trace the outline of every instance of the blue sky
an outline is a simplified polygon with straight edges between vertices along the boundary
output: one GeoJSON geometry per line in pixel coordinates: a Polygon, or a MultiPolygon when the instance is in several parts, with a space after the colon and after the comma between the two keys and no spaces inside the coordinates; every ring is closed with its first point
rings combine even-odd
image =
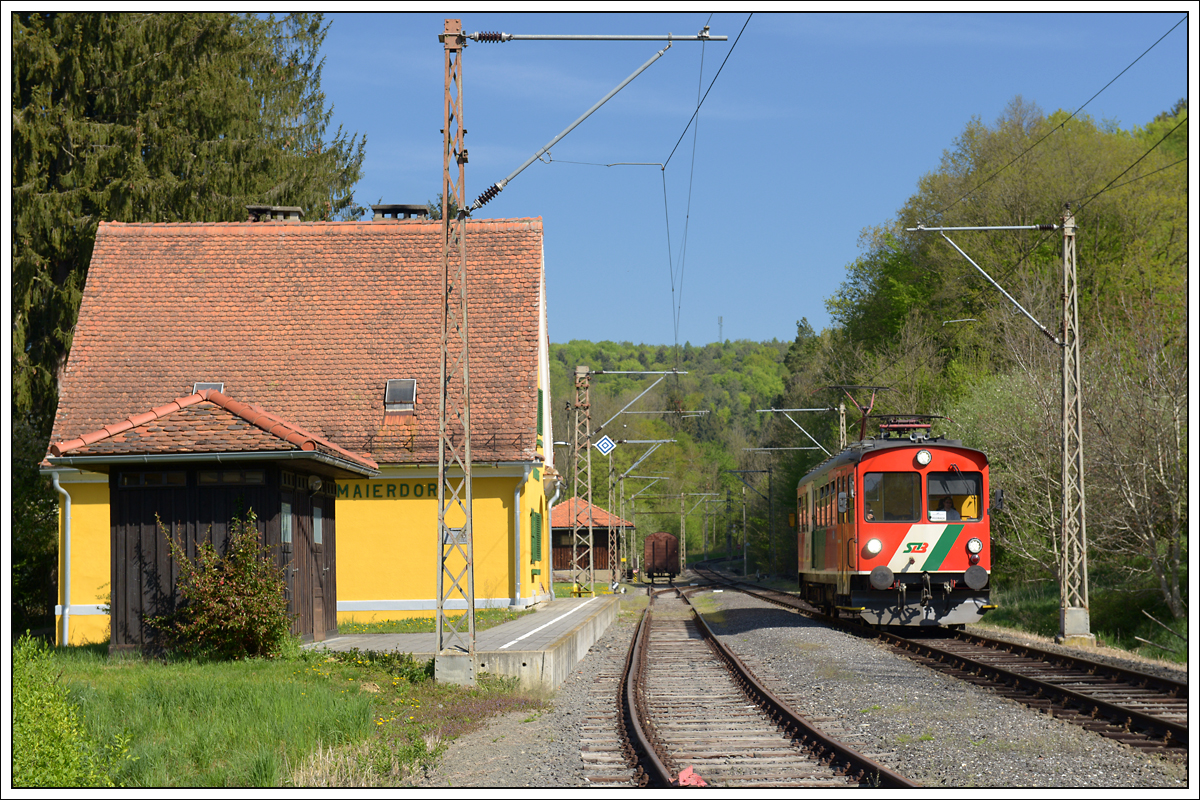
{"type": "MultiPolygon", "coordinates": [[[[862,229],[889,221],[974,116],[991,124],[1018,94],[1047,112],[1078,109],[1183,18],[1184,10],[1149,13],[755,14],[730,55],[747,13],[712,13],[711,33],[730,37],[727,42],[679,43],[550,151],[553,163],[534,163],[475,216],[544,218],[550,336],[555,343],[578,339],[701,344],[719,339],[791,340],[801,316],[819,330],[830,323],[825,304],[857,256],[862,229]],[[728,60],[699,113],[698,129],[684,131],[699,98],[728,54],[728,60]],[[592,166],[576,163],[667,162],[665,171],[656,166],[592,166]]],[[[425,203],[440,192],[443,14],[332,13],[322,85],[339,125],[368,137],[359,203],[425,203]]],[[[469,198],[508,175],[662,47],[662,42],[515,42],[469,45],[462,59],[469,198]]],[[[1178,27],[1085,107],[1084,113],[1127,129],[1147,122],[1188,94],[1188,38],[1194,19],[1178,27]]],[[[463,12],[463,30],[520,34],[695,34],[710,18],[709,12],[657,14],[546,14],[463,12]]]]}

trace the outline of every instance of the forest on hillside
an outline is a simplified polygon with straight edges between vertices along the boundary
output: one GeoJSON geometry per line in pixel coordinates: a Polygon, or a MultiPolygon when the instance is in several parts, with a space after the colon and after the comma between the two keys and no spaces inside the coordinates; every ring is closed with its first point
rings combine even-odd
{"type": "MultiPolygon", "coordinates": [[[[994,519],[995,579],[1008,587],[1058,583],[1061,480],[1061,350],[1013,302],[1053,333],[1062,323],[1062,233],[1057,231],[984,231],[958,234],[954,241],[1012,297],[1006,298],[941,237],[915,227],[1061,224],[1068,202],[1076,220],[1087,524],[1091,578],[1105,604],[1133,600],[1186,625],[1188,551],[1187,104],[1185,99],[1144,125],[1127,130],[1061,111],[1049,115],[1018,97],[994,123],[972,120],[890,220],[877,221],[862,230],[859,259],[845,266],[846,278],[827,304],[833,324],[819,333],[801,319],[793,342],[725,342],[677,347],[577,341],[551,346],[555,439],[572,439],[575,366],[608,371],[677,371],[602,430],[615,440],[673,439],[640,464],[636,474],[668,476],[647,492],[677,498],[639,502],[634,520],[641,532],[679,531],[678,494],[712,493],[717,518],[708,521],[708,549],[741,539],[743,493],[746,498],[751,569],[787,574],[796,560],[791,514],[798,477],[826,457],[822,450],[770,449],[821,446],[832,452],[839,441],[837,412],[759,413],[768,408],[833,408],[845,401],[851,440],[858,438],[859,413],[833,385],[887,386],[876,398],[875,413],[938,414],[933,431],[988,453],[993,486],[1005,489],[1008,512],[994,519]]],[[[658,376],[595,375],[590,388],[593,431],[629,403],[658,376]]],[[[592,455],[593,501],[609,506],[608,459],[592,455]]],[[[702,504],[687,519],[688,553],[701,553],[706,535],[702,504]]],[[[612,456],[615,474],[625,472],[650,445],[619,445],[612,456]]],[[[556,449],[561,471],[570,478],[570,446],[556,449]]],[[[626,498],[650,482],[626,482],[626,498]]]]}

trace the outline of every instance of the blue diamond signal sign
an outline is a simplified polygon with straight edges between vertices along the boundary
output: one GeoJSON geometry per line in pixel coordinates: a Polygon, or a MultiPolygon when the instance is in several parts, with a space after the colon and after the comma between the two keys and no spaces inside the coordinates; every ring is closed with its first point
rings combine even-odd
{"type": "Polygon", "coordinates": [[[606,456],[614,450],[617,444],[607,435],[605,435],[593,445],[601,454],[606,456]]]}

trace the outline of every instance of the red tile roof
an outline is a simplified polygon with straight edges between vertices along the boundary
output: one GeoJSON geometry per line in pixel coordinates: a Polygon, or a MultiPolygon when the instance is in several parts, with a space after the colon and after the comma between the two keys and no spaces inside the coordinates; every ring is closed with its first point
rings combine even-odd
{"type": "Polygon", "coordinates": [[[607,528],[611,521],[612,527],[636,527],[630,522],[626,521],[598,506],[590,505],[582,498],[573,497],[554,506],[551,515],[551,528],[573,528],[573,514],[578,518],[580,525],[586,527],[588,523],[588,510],[592,509],[592,528],[607,528]]]}
{"type": "Polygon", "coordinates": [[[378,465],[369,459],[359,456],[255,406],[233,400],[214,390],[205,390],[108,425],[69,441],[52,443],[49,448],[50,456],[123,456],[127,455],[294,451],[315,451],[373,472],[378,470],[378,465]]]}
{"type": "MultiPolygon", "coordinates": [[[[300,223],[296,222],[143,224],[100,223],[71,350],[63,373],[52,442],[68,441],[173,397],[190,393],[195,382],[224,382],[228,394],[274,411],[335,445],[382,463],[429,463],[437,460],[442,228],[440,222],[384,220],[367,222],[300,223]],[[400,424],[385,424],[383,402],[387,379],[414,378],[417,386],[415,414],[400,424]]],[[[539,314],[542,285],[542,225],[539,219],[469,221],[466,234],[471,357],[472,449],[475,461],[526,461],[535,455],[539,314]]]]}

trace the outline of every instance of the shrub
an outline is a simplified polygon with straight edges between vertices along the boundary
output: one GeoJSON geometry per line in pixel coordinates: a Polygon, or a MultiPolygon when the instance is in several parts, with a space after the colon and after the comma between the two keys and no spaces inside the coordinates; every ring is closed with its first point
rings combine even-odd
{"type": "Polygon", "coordinates": [[[288,613],[283,570],[275,565],[268,549],[261,541],[254,510],[231,521],[225,556],[219,556],[210,541],[199,544],[195,561],[187,558],[185,545],[171,536],[159,519],[158,524],[169,544],[171,555],[181,569],[175,591],[182,600],[181,606],[173,613],[145,618],[146,623],[160,632],[162,643],[169,649],[181,655],[228,659],[280,655],[290,632],[291,621],[288,613]]]}
{"type": "Polygon", "coordinates": [[[14,787],[111,786],[102,762],[86,737],[78,711],[70,701],[66,687],[58,680],[45,642],[24,635],[13,646],[12,780],[14,787]]]}
{"type": "Polygon", "coordinates": [[[369,667],[373,665],[392,675],[414,684],[432,680],[434,676],[434,659],[419,660],[410,653],[402,653],[398,650],[387,652],[360,651],[356,646],[347,651],[338,651],[327,654],[332,658],[345,664],[362,664],[369,667]]]}

